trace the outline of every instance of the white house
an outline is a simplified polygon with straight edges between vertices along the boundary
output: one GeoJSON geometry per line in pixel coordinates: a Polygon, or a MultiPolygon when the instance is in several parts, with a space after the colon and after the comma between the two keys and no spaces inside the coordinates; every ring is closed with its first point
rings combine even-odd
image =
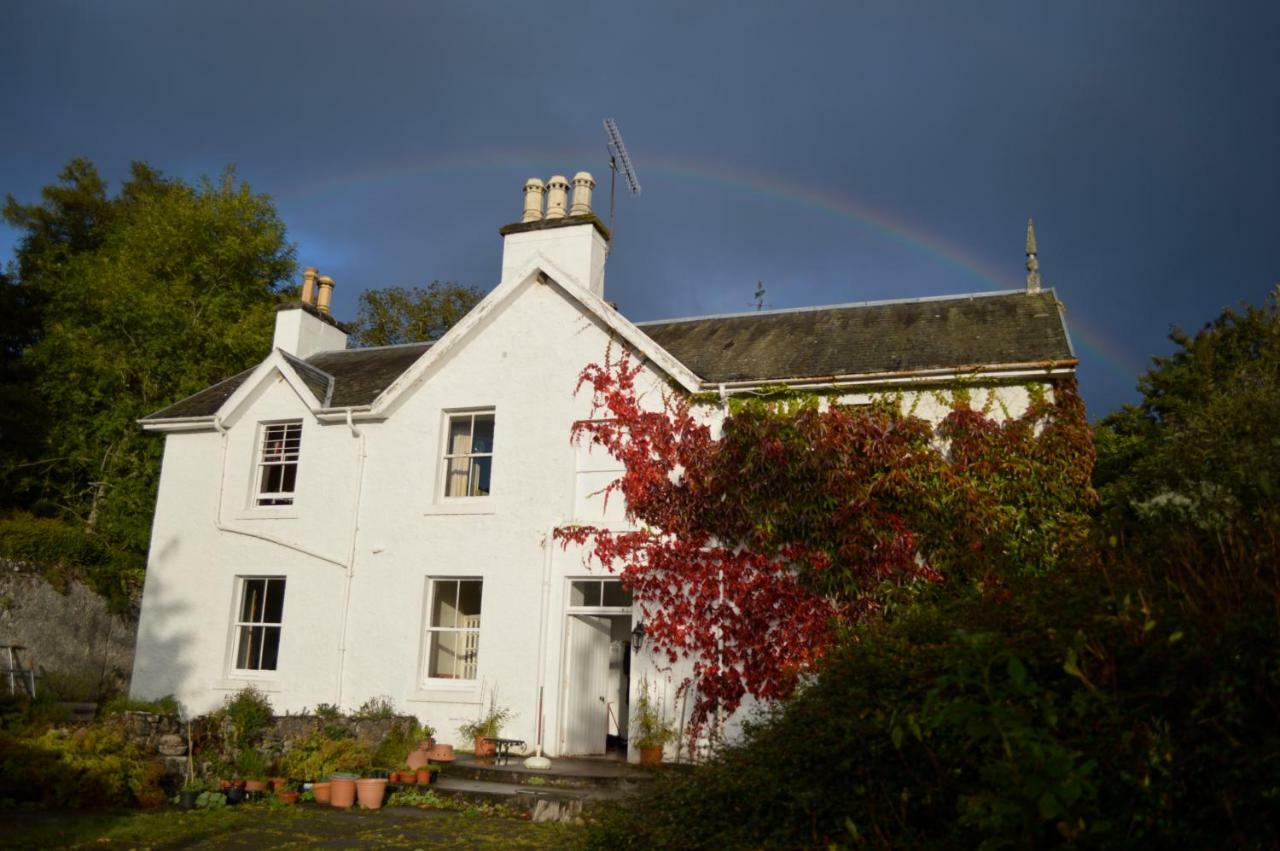
{"type": "Polygon", "coordinates": [[[206,712],[249,683],[268,693],[279,712],[330,703],[349,709],[379,694],[434,726],[445,742],[494,700],[517,712],[504,734],[536,743],[550,755],[604,753],[609,735],[625,737],[630,702],[641,677],[649,678],[672,718],[684,711],[674,692],[683,674],[659,666],[630,640],[636,624],[629,598],[618,582],[551,540],[552,529],[567,523],[623,523],[618,499],[605,510],[597,492],[619,472],[615,460],[570,445],[571,423],[589,415],[589,398],[573,392],[580,369],[603,358],[608,345],[624,346],[644,360],[651,399],[670,387],[737,395],[766,384],[837,390],[852,400],[895,391],[922,416],[942,416],[937,390],[961,381],[999,397],[998,409],[1015,416],[1026,406],[1029,383],[1050,384],[1072,374],[1076,363],[1055,294],[1040,288],[1030,239],[1027,290],[633,323],[604,301],[604,270],[611,234],[590,209],[591,176],[574,178],[572,206],[562,177],[526,183],[523,221],[505,228],[500,283],[460,323],[435,342],[349,350],[345,333],[327,312],[333,282],[307,269],[301,302],[280,308],[272,350],[261,364],[145,418],[141,426],[166,438],[132,684],[134,697],[176,696],[191,712],[206,712]]]}

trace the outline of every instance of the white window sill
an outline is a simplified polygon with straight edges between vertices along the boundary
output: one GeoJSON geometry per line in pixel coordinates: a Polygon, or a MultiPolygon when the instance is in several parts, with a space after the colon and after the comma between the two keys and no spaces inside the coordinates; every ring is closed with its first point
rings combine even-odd
{"type": "Polygon", "coordinates": [[[233,517],[237,520],[262,520],[285,519],[297,519],[301,515],[295,507],[279,508],[265,508],[253,508],[241,511],[233,517]]]}
{"type": "Polygon", "coordinates": [[[436,515],[490,515],[495,513],[495,504],[490,497],[478,498],[468,498],[464,497],[450,498],[446,497],[437,502],[428,506],[424,513],[429,516],[436,515]]]}
{"type": "Polygon", "coordinates": [[[229,691],[239,691],[251,686],[264,693],[277,694],[282,692],[282,688],[276,678],[265,678],[246,675],[239,676],[232,674],[221,680],[213,682],[210,687],[214,690],[229,691]]]}
{"type": "Polygon", "coordinates": [[[451,703],[477,705],[481,704],[480,681],[468,681],[465,685],[447,684],[443,682],[439,685],[431,684],[421,686],[406,699],[411,702],[422,702],[451,703]]]}

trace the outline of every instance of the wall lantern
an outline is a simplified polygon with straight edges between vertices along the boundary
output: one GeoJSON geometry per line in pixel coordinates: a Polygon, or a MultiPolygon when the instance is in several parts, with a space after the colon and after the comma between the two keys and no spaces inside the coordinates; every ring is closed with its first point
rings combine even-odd
{"type": "Polygon", "coordinates": [[[637,622],[631,633],[631,643],[633,652],[638,653],[642,648],[645,637],[645,630],[642,622],[637,622]]]}

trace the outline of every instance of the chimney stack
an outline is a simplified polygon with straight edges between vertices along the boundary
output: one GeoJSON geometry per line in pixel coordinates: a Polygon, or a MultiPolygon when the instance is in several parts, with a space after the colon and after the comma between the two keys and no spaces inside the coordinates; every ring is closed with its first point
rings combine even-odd
{"type": "Polygon", "coordinates": [[[331,310],[330,306],[334,284],[332,277],[325,275],[317,278],[319,290],[316,306],[321,313],[330,314],[331,310]]]}
{"type": "Polygon", "coordinates": [[[1030,218],[1027,223],[1026,238],[1026,293],[1031,294],[1041,292],[1041,280],[1039,272],[1038,254],[1033,222],[1030,218]]]}
{"type": "Polygon", "coordinates": [[[502,269],[503,280],[527,267],[538,256],[544,257],[580,285],[603,299],[604,267],[609,248],[610,232],[591,209],[592,192],[596,184],[591,174],[582,170],[574,175],[571,207],[569,203],[569,181],[562,175],[553,176],[544,184],[539,178],[529,178],[524,185],[524,202],[521,220],[499,229],[504,238],[502,269]]]}

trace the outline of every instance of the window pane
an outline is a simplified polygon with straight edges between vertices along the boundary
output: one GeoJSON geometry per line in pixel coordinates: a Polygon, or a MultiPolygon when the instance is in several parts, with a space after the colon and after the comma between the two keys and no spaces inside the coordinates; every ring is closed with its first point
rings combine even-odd
{"type": "Polygon", "coordinates": [[[261,493],[268,494],[280,493],[284,490],[283,483],[285,467],[280,465],[266,466],[263,470],[261,493]]]}
{"type": "Polygon", "coordinates": [[[296,463],[291,463],[278,468],[281,471],[279,491],[283,493],[293,493],[295,489],[297,471],[297,467],[296,463]]]}
{"type": "Polygon", "coordinates": [[[266,581],[261,579],[244,580],[242,595],[243,594],[240,618],[240,622],[260,622],[266,581]]]}
{"type": "Polygon", "coordinates": [[[490,494],[490,473],[492,461],[491,457],[477,457],[472,459],[471,466],[471,485],[468,491],[468,495],[475,496],[481,496],[490,494]]]}
{"type": "Polygon", "coordinates": [[[263,644],[261,656],[260,670],[277,670],[278,655],[281,632],[281,627],[262,627],[262,640],[263,644]]]}
{"type": "Polygon", "coordinates": [[[478,628],[478,620],[481,610],[482,581],[476,580],[459,582],[460,590],[458,605],[459,612],[462,617],[462,622],[458,625],[470,628],[478,628]],[[473,618],[477,620],[474,622],[468,622],[473,618]]]}
{"type": "Polygon", "coordinates": [[[471,437],[471,416],[459,416],[450,418],[450,430],[448,446],[448,454],[455,455],[463,455],[467,453],[470,445],[471,437]]]}
{"type": "Polygon", "coordinates": [[[266,594],[263,621],[267,623],[278,624],[282,623],[282,618],[285,584],[283,578],[266,581],[266,594]]]}
{"type": "Polygon", "coordinates": [[[435,627],[452,628],[457,626],[456,617],[457,611],[458,581],[435,581],[435,588],[431,626],[435,627]]]}
{"type": "Polygon", "coordinates": [[[463,496],[468,495],[468,481],[470,473],[471,462],[468,457],[449,459],[446,472],[446,496],[463,496]]]}
{"type": "Polygon", "coordinates": [[[458,646],[460,633],[452,631],[441,631],[431,633],[431,639],[429,651],[429,666],[428,677],[455,678],[458,646]]]}
{"type": "Polygon", "coordinates": [[[494,415],[490,414],[474,416],[474,431],[471,450],[474,453],[489,453],[493,452],[494,415]]]}
{"type": "Polygon", "coordinates": [[[600,591],[600,584],[598,580],[582,580],[571,582],[571,598],[570,605],[594,607],[599,606],[601,598],[600,591]]]}
{"type": "Polygon", "coordinates": [[[602,604],[607,607],[628,607],[632,605],[632,599],[631,594],[627,592],[620,581],[605,581],[603,584],[602,604]]]}
{"type": "Polygon", "coordinates": [[[240,627],[239,633],[236,669],[252,669],[252,660],[256,660],[256,649],[254,639],[254,627],[240,627]]]}

